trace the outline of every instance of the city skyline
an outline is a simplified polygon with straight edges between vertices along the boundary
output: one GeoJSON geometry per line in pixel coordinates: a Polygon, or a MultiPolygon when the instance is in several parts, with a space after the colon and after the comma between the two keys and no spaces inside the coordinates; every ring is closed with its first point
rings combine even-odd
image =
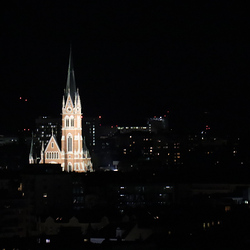
{"type": "Polygon", "coordinates": [[[32,122],[40,115],[57,115],[61,110],[61,98],[67,75],[67,60],[70,44],[72,44],[76,81],[82,97],[83,111],[84,116],[101,116],[114,124],[137,123],[148,117],[163,115],[169,110],[180,127],[197,125],[205,111],[210,113],[221,129],[228,126],[228,130],[237,127],[247,128],[249,124],[247,86],[249,79],[247,68],[249,54],[246,39],[246,32],[249,21],[244,6],[226,2],[195,5],[170,3],[164,5],[148,2],[141,4],[120,2],[110,4],[99,2],[93,3],[69,4],[63,1],[60,6],[44,3],[17,5],[4,9],[4,33],[2,41],[3,54],[1,66],[3,83],[1,104],[4,115],[9,118],[1,126],[2,131],[12,127],[16,117],[32,122]]]}

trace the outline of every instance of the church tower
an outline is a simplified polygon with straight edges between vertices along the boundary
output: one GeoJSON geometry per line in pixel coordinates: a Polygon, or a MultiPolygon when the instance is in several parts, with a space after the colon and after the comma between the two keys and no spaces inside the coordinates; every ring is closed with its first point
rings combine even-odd
{"type": "Polygon", "coordinates": [[[83,143],[85,144],[83,139],[82,132],[82,110],[79,92],[76,88],[74,72],[73,66],[72,53],[71,48],[70,50],[68,73],[66,87],[62,102],[62,126],[61,149],[61,165],[64,171],[68,171],[69,172],[73,171],[80,172],[92,171],[92,165],[90,156],[88,150],[85,149],[83,143]]]}
{"type": "MultiPolygon", "coordinates": [[[[45,149],[44,148],[44,144],[42,144],[40,164],[44,163],[49,164],[61,164],[61,166],[64,171],[71,172],[71,171],[80,172],[93,171],[91,159],[89,152],[86,146],[85,139],[82,135],[82,110],[79,92],[76,88],[71,49],[70,50],[68,73],[66,87],[63,98],[62,103],[62,129],[61,146],[61,150],[52,131],[52,135],[45,149]]],[[[32,143],[29,158],[30,164],[34,164],[33,151],[33,141],[32,143]]]]}

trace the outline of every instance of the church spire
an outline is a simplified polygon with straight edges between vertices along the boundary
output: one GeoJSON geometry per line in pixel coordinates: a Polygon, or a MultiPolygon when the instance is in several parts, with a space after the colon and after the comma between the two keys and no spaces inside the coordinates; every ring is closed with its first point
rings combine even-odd
{"type": "Polygon", "coordinates": [[[34,145],[33,138],[33,132],[32,132],[31,147],[30,146],[29,160],[29,164],[33,164],[34,162],[33,153],[34,155],[33,148],[33,143],[34,145]]]}
{"type": "Polygon", "coordinates": [[[76,93],[76,89],[75,78],[73,65],[72,50],[71,45],[70,47],[69,62],[68,69],[68,73],[66,86],[65,93],[65,100],[67,100],[68,94],[69,94],[71,98],[73,103],[74,103],[76,93]]]}

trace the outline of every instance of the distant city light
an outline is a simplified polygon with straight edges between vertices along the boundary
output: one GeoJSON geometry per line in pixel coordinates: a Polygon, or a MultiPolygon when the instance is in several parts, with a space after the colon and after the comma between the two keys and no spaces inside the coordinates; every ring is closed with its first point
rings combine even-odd
{"type": "Polygon", "coordinates": [[[100,114],[98,118],[101,119],[102,118],[100,114]]]}

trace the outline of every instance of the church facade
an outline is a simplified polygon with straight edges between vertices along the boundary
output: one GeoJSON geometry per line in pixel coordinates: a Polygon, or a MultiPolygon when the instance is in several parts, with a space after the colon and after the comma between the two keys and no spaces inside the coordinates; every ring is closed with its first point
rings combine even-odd
{"type": "MultiPolygon", "coordinates": [[[[86,146],[85,140],[82,134],[82,110],[80,98],[79,91],[76,87],[73,65],[72,52],[70,51],[68,71],[67,81],[66,86],[62,102],[62,124],[61,149],[58,144],[55,137],[52,131],[52,135],[46,146],[42,145],[41,153],[40,164],[46,163],[47,164],[61,164],[63,170],[69,172],[73,171],[80,172],[93,171],[93,168],[90,155],[88,150],[86,146]]],[[[29,164],[35,163],[31,149],[29,160],[29,164]]]]}

